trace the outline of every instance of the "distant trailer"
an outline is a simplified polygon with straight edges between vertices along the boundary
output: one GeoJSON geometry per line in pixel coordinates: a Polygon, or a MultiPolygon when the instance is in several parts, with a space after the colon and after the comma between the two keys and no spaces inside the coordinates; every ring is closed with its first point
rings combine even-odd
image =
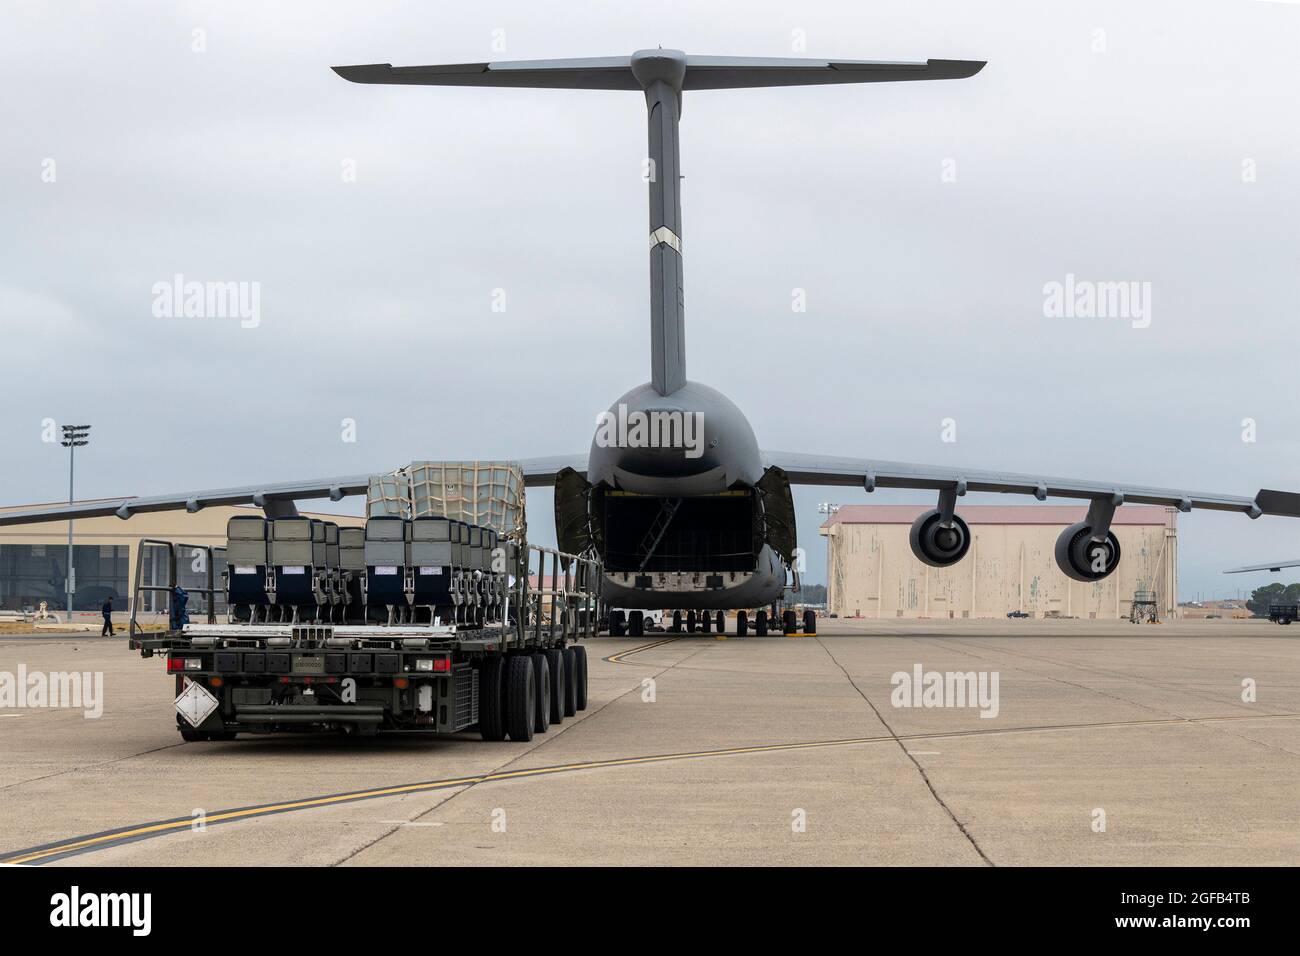
{"type": "Polygon", "coordinates": [[[1269,608],[1269,618],[1276,623],[1282,625],[1288,625],[1300,618],[1300,605],[1296,604],[1272,604],[1269,608]]]}

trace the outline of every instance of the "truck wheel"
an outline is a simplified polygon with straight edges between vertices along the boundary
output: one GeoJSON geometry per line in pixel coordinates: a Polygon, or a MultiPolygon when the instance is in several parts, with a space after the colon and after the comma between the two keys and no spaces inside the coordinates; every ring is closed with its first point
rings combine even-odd
{"type": "Polygon", "coordinates": [[[504,676],[504,658],[500,655],[493,655],[483,659],[479,669],[479,726],[482,739],[490,741],[501,741],[505,739],[504,711],[503,704],[504,676]]]}
{"type": "Polygon", "coordinates": [[[562,649],[554,648],[545,651],[551,684],[550,711],[550,724],[557,725],[562,724],[564,717],[564,705],[566,681],[562,649]]]}
{"type": "Polygon", "coordinates": [[[748,616],[746,611],[741,610],[737,612],[736,621],[736,633],[738,637],[743,637],[747,636],[748,628],[748,616]]]}
{"type": "Polygon", "coordinates": [[[535,684],[535,700],[534,729],[536,733],[544,733],[549,730],[550,720],[552,689],[549,670],[549,666],[543,653],[537,652],[532,655],[535,684]]]}
{"type": "Polygon", "coordinates": [[[767,610],[760,610],[756,613],[755,628],[756,635],[760,637],[765,637],[768,633],[768,623],[767,610]]]}
{"type": "Polygon", "coordinates": [[[804,615],[804,632],[808,634],[816,634],[816,613],[812,610],[805,610],[804,615]]]}
{"type": "Polygon", "coordinates": [[[574,693],[576,710],[585,711],[588,703],[588,674],[586,648],[580,645],[575,645],[572,649],[574,656],[574,669],[576,680],[574,693]]]}
{"type": "Polygon", "coordinates": [[[577,685],[576,662],[576,654],[573,647],[563,648],[562,654],[564,665],[564,680],[565,684],[563,698],[564,716],[571,717],[577,713],[576,692],[577,685]]]}
{"type": "Polygon", "coordinates": [[[528,742],[533,738],[536,702],[536,679],[534,675],[532,656],[527,654],[514,654],[507,658],[506,670],[505,719],[506,730],[511,740],[517,742],[528,742]]]}
{"type": "Polygon", "coordinates": [[[180,731],[182,738],[185,742],[197,742],[207,740],[207,735],[187,727],[181,727],[180,731]]]}

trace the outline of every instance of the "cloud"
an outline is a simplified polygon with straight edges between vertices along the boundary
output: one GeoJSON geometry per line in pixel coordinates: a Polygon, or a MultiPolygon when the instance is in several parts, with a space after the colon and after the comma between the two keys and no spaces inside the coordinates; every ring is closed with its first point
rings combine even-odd
{"type": "MultiPolygon", "coordinates": [[[[391,467],[419,458],[516,457],[586,450],[595,413],[648,375],[643,106],[637,94],[365,87],[344,83],[327,68],[347,62],[433,63],[492,59],[493,30],[505,30],[508,58],[615,54],[657,44],[716,54],[790,55],[792,29],[806,30],[810,56],[989,59],[981,75],[965,82],[687,94],[682,127],[688,374],[731,395],[765,446],[1245,492],[1300,484],[1300,408],[1294,396],[1299,127],[1279,121],[1299,80],[1294,12],[1267,3],[1236,5],[1233,16],[1131,5],[1096,15],[1055,5],[931,3],[922,15],[902,1],[876,4],[665,4],[651,10],[582,2],[559,12],[520,2],[454,9],[416,4],[127,8],[17,4],[0,39],[0,82],[20,94],[0,100],[0,170],[9,229],[0,238],[0,317],[4,332],[3,503],[51,499],[62,474],[35,438],[41,417],[84,418],[97,426],[78,481],[85,494],[139,493],[391,467]],[[1043,318],[1041,288],[1067,275],[1153,283],[1153,325],[1043,318]],[[153,319],[150,288],[178,272],[197,280],[261,283],[260,326],[153,319]],[[358,442],[338,441],[340,418],[357,419],[358,442]],[[958,419],[958,444],[938,440],[944,417],[958,419]],[[1258,419],[1258,442],[1240,442],[1240,420],[1258,419]],[[807,290],[808,312],[791,313],[794,287],[807,290]],[[53,158],[58,180],[42,182],[42,161],[53,158]],[[507,311],[492,312],[493,290],[505,290],[507,311]]],[[[1294,551],[1291,525],[1190,515],[1181,522],[1185,589],[1223,587],[1217,568],[1294,551]]],[[[810,580],[825,575],[813,490],[796,498],[810,580]]],[[[531,526],[550,525],[545,501],[531,526]]]]}

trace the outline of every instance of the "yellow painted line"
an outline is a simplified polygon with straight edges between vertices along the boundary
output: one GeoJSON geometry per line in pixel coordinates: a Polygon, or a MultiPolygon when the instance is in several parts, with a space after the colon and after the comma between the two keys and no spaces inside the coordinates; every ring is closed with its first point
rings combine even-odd
{"type": "Polygon", "coordinates": [[[638,646],[622,652],[602,658],[605,662],[614,663],[628,663],[622,658],[641,652],[645,651],[671,643],[678,639],[674,637],[651,642],[643,645],[638,646]]]}
{"type": "MultiPolygon", "coordinates": [[[[205,823],[217,823],[376,798],[486,783],[596,769],[645,765],[693,759],[818,749],[897,741],[953,739],[976,736],[994,736],[1026,733],[1207,723],[1244,720],[1298,719],[1299,713],[1180,718],[1019,727],[892,736],[886,735],[764,745],[617,758],[498,772],[452,779],[393,786],[220,812],[204,817],[205,823]]],[[[192,827],[194,819],[183,819],[147,824],[119,831],[78,838],[1,858],[0,863],[13,864],[33,863],[62,854],[105,848],[115,843],[184,831],[192,827]]]]}
{"type": "MultiPolygon", "coordinates": [[[[581,770],[651,764],[660,762],[776,751],[807,749],[890,740],[888,736],[874,738],[861,738],[768,745],[610,759],[492,773],[474,777],[410,784],[220,812],[203,817],[205,824],[211,824],[356,801],[482,783],[556,774],[581,770]]],[[[194,819],[185,819],[149,824],[125,830],[77,839],[4,858],[0,862],[11,864],[33,863],[52,856],[108,846],[114,843],[187,830],[192,827],[194,819]]]]}

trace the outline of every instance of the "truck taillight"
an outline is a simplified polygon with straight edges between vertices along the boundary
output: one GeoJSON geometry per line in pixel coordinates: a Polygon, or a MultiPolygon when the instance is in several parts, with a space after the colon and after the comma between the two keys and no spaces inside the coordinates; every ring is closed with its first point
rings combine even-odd
{"type": "Polygon", "coordinates": [[[449,672],[451,669],[451,662],[450,658],[438,658],[434,660],[433,669],[436,672],[449,672]]]}
{"type": "Polygon", "coordinates": [[[166,664],[168,673],[180,672],[188,670],[202,670],[202,660],[199,658],[187,658],[169,657],[166,664]]]}

